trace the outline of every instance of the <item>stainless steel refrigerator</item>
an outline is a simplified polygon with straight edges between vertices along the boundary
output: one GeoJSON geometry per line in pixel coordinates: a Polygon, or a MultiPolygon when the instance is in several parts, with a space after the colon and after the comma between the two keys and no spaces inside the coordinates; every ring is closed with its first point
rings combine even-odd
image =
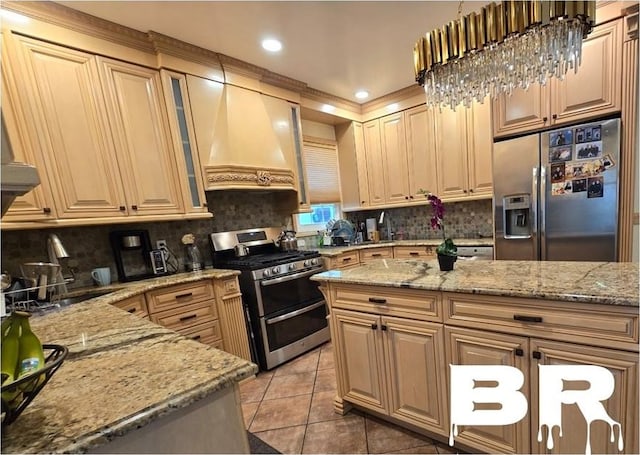
{"type": "Polygon", "coordinates": [[[570,261],[617,261],[617,235],[619,182],[618,173],[620,154],[620,119],[611,119],[582,124],[494,143],[493,160],[495,259],[570,261]]]}

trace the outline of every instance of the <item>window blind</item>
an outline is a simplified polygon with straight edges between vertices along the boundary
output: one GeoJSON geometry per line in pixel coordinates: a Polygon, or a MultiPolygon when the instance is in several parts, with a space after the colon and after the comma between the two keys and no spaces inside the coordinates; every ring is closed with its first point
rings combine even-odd
{"type": "Polygon", "coordinates": [[[337,153],[337,146],[333,144],[315,142],[305,139],[303,142],[303,150],[305,167],[310,203],[333,203],[340,202],[340,186],[337,153]]]}

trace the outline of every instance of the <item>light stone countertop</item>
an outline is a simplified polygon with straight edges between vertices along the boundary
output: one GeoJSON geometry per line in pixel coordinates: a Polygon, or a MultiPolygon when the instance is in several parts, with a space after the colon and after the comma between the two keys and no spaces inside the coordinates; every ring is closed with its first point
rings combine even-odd
{"type": "MultiPolygon", "coordinates": [[[[381,241],[377,243],[364,243],[345,246],[314,247],[310,246],[308,249],[317,250],[322,256],[331,257],[339,256],[342,253],[366,249],[399,246],[418,247],[416,246],[437,246],[442,243],[442,239],[424,239],[420,240],[407,240],[385,241],[381,241]]],[[[493,238],[483,238],[479,239],[452,239],[456,246],[493,246],[494,242],[493,238]]]]}
{"type": "Polygon", "coordinates": [[[238,271],[214,270],[181,274],[124,284],[112,285],[126,288],[42,315],[35,315],[30,319],[33,330],[43,343],[65,345],[69,350],[68,357],[35,399],[17,420],[2,431],[2,453],[77,453],[105,443],[117,436],[125,434],[177,409],[183,408],[258,372],[257,365],[233,355],[185,338],[177,333],[114,307],[110,303],[153,289],[169,285],[237,275],[238,271]]]}
{"type": "Polygon", "coordinates": [[[453,271],[441,272],[437,260],[378,259],[353,268],[327,271],[312,276],[312,280],[321,281],[456,292],[580,302],[630,306],[639,307],[639,265],[635,263],[523,261],[487,261],[457,260],[453,271]]]}

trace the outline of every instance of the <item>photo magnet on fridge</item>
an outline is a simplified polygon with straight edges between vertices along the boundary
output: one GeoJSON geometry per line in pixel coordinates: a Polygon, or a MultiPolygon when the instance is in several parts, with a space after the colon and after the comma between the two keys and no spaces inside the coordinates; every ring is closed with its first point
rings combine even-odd
{"type": "Polygon", "coordinates": [[[599,198],[603,197],[603,177],[592,177],[587,179],[587,198],[599,198]]]}
{"type": "Polygon", "coordinates": [[[601,140],[601,126],[599,124],[598,126],[575,128],[575,140],[576,144],[581,143],[601,140]]]}
{"type": "Polygon", "coordinates": [[[597,142],[592,142],[580,144],[576,145],[576,159],[580,160],[581,159],[597,158],[601,157],[603,153],[602,147],[602,141],[595,141],[597,142]]]}
{"type": "Polygon", "coordinates": [[[602,160],[605,171],[615,166],[615,163],[613,159],[610,154],[606,154],[602,160]]]}
{"type": "Polygon", "coordinates": [[[567,161],[571,160],[572,154],[572,150],[571,145],[567,147],[561,147],[553,148],[549,150],[549,162],[554,163],[552,162],[567,161]]]}
{"type": "Polygon", "coordinates": [[[550,140],[549,147],[555,147],[565,145],[569,145],[573,143],[573,132],[570,128],[566,130],[562,130],[551,132],[549,136],[550,140]]]}
{"type": "Polygon", "coordinates": [[[551,182],[554,183],[559,182],[563,182],[565,179],[565,164],[563,163],[560,163],[556,164],[552,164],[551,167],[551,182]]]}
{"type": "Polygon", "coordinates": [[[587,179],[577,179],[572,181],[572,191],[573,193],[584,192],[587,190],[587,179]]]}

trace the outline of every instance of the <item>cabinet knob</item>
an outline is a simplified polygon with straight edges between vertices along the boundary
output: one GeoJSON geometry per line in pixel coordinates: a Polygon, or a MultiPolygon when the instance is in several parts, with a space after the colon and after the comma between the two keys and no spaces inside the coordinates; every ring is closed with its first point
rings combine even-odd
{"type": "Polygon", "coordinates": [[[204,207],[208,207],[208,206],[207,202],[203,202],[202,205],[204,207]]]}
{"type": "Polygon", "coordinates": [[[541,359],[542,355],[541,357],[541,352],[537,351],[533,351],[532,353],[532,357],[535,359],[541,359]]]}
{"type": "Polygon", "coordinates": [[[43,209],[43,213],[48,214],[52,213],[51,212],[51,208],[47,207],[44,207],[43,209]]]}
{"type": "Polygon", "coordinates": [[[410,195],[409,198],[412,199],[415,197],[412,195],[410,195]]]}
{"type": "Polygon", "coordinates": [[[521,358],[524,354],[523,349],[519,348],[516,348],[515,351],[515,355],[517,356],[521,356],[521,358]]]}
{"type": "Polygon", "coordinates": [[[120,207],[119,205],[119,210],[122,211],[126,211],[126,207],[122,205],[120,207]]]}
{"type": "Polygon", "coordinates": [[[473,189],[469,189],[469,192],[472,193],[473,193],[473,189]]]}
{"type": "Polygon", "coordinates": [[[543,117],[543,122],[545,122],[545,124],[548,120],[548,117],[544,116],[546,117],[543,117]]]}
{"type": "Polygon", "coordinates": [[[408,200],[410,198],[407,196],[405,196],[405,200],[408,200]]]}
{"type": "Polygon", "coordinates": [[[375,324],[371,324],[371,328],[374,330],[377,330],[377,324],[373,323],[375,324]]]}
{"type": "Polygon", "coordinates": [[[366,201],[362,200],[364,201],[361,201],[361,204],[365,204],[366,201]]]}
{"type": "Polygon", "coordinates": [[[382,331],[386,331],[387,330],[387,326],[383,324],[382,326],[381,324],[381,329],[382,331]]]}
{"type": "Polygon", "coordinates": [[[463,193],[467,193],[467,192],[466,188],[464,191],[463,189],[463,193]]]}
{"type": "Polygon", "coordinates": [[[557,119],[557,114],[552,114],[552,119],[555,119],[553,120],[557,119]]]}
{"type": "Polygon", "coordinates": [[[132,210],[138,210],[138,206],[137,205],[133,205],[131,206],[132,210]]]}
{"type": "Polygon", "coordinates": [[[304,201],[300,201],[299,204],[300,205],[304,205],[304,201]]]}

